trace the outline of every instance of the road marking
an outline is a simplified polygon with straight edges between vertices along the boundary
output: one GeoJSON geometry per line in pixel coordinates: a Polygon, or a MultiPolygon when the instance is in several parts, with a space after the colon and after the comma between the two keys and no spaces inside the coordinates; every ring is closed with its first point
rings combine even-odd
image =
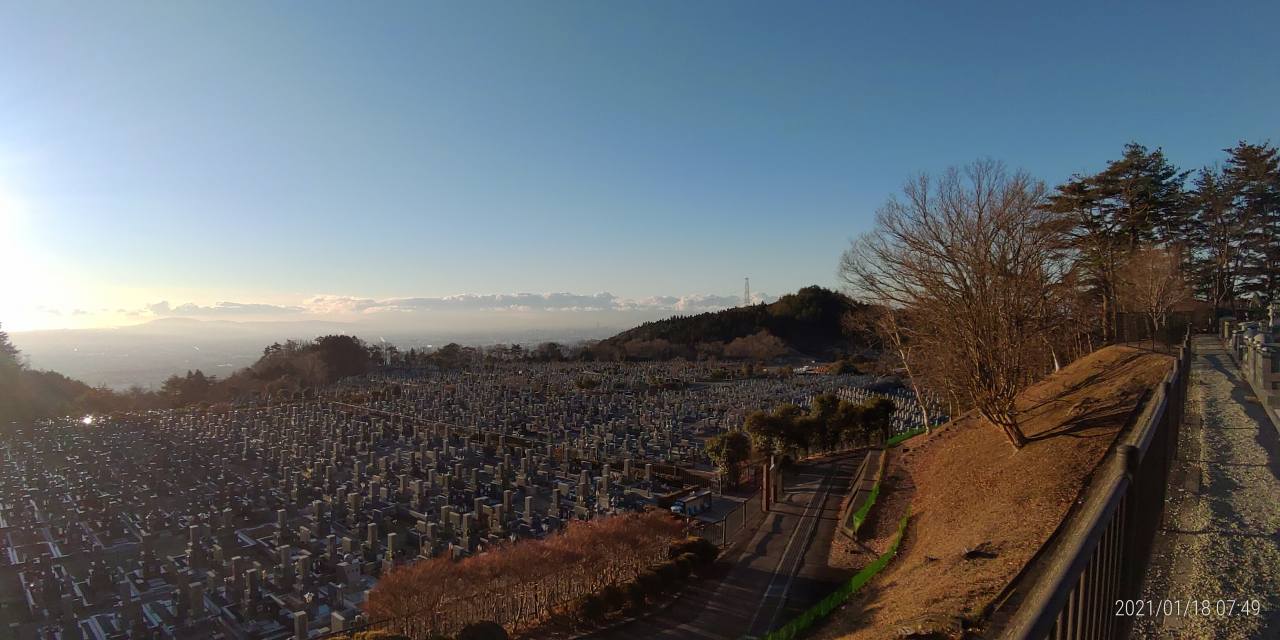
{"type": "MultiPolygon", "coordinates": [[[[786,560],[800,531],[804,527],[805,519],[809,518],[811,509],[817,504],[821,510],[821,505],[825,503],[827,489],[827,480],[833,472],[829,471],[827,475],[820,478],[818,487],[823,493],[823,498],[819,501],[817,491],[806,507],[790,537],[778,562],[770,581],[748,628],[748,634],[755,630],[761,612],[765,609],[766,602],[775,591],[775,583],[780,575],[779,571],[786,560]]],[[[770,621],[771,628],[785,602],[785,597],[775,609],[770,621]]],[[[789,588],[794,576],[789,574],[784,590],[784,595],[789,588]]],[[[810,535],[812,530],[806,536],[810,535]]]]}
{"type": "MultiPolygon", "coordinates": [[[[835,475],[836,467],[834,464],[830,471],[820,482],[819,486],[823,492],[820,498],[815,494],[815,498],[818,506],[817,513],[810,519],[809,530],[805,536],[806,540],[811,539],[816,530],[820,515],[830,491],[830,479],[835,475]]],[[[778,616],[782,613],[788,597],[790,589],[804,559],[804,553],[800,553],[793,563],[776,609],[770,621],[770,630],[776,625],[778,616]]]]}

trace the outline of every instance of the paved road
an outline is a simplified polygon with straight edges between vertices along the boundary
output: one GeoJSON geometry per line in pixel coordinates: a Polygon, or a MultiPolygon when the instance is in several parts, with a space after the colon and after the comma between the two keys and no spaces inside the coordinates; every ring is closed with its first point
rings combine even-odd
{"type": "Polygon", "coordinates": [[[1215,337],[1202,336],[1193,341],[1192,376],[1188,392],[1187,423],[1182,430],[1178,460],[1172,470],[1163,526],[1158,535],[1142,599],[1187,609],[1192,599],[1211,606],[1208,612],[1138,619],[1133,634],[1135,638],[1255,639],[1280,638],[1280,436],[1227,353],[1215,337]],[[1259,612],[1251,609],[1255,598],[1259,603],[1259,612]],[[1242,602],[1250,604],[1250,612],[1242,611],[1242,602]]]}
{"type": "Polygon", "coordinates": [[[763,636],[835,589],[849,574],[827,567],[827,559],[841,499],[848,488],[861,456],[850,456],[801,466],[784,478],[784,496],[748,541],[743,540],[725,554],[719,577],[696,581],[673,606],[632,623],[597,634],[592,638],[624,639],[675,638],[718,639],[763,636]]]}

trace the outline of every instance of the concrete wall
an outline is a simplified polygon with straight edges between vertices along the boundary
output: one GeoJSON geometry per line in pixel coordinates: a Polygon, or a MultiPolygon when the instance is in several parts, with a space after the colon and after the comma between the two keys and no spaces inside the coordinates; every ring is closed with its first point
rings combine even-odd
{"type": "Polygon", "coordinates": [[[1259,396],[1259,401],[1271,410],[1280,409],[1280,343],[1275,343],[1276,333],[1262,334],[1267,338],[1261,345],[1249,335],[1249,331],[1241,329],[1232,320],[1223,320],[1221,334],[1228,349],[1232,353],[1242,372],[1259,396]]]}

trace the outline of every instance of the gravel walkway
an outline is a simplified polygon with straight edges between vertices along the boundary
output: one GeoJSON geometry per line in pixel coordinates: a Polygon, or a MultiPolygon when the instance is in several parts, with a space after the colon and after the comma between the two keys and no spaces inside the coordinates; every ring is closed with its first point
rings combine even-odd
{"type": "Polygon", "coordinates": [[[1196,337],[1185,427],[1182,431],[1178,460],[1171,476],[1163,526],[1158,535],[1142,598],[1157,610],[1182,610],[1178,613],[1137,618],[1133,638],[1280,639],[1280,437],[1240,374],[1231,358],[1214,337],[1196,337]]]}

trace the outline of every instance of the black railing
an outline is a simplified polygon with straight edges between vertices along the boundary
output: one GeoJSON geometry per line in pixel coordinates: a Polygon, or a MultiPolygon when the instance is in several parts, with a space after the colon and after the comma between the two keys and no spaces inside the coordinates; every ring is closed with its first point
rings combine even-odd
{"type": "Polygon", "coordinates": [[[1081,501],[1008,592],[991,617],[991,636],[1015,640],[1074,640],[1127,638],[1133,618],[1116,615],[1116,601],[1139,598],[1155,536],[1161,524],[1168,476],[1177,452],[1179,431],[1183,420],[1190,361],[1189,332],[1177,349],[1177,364],[1147,401],[1132,428],[1121,435],[1117,446],[1100,464],[1081,501]]]}

